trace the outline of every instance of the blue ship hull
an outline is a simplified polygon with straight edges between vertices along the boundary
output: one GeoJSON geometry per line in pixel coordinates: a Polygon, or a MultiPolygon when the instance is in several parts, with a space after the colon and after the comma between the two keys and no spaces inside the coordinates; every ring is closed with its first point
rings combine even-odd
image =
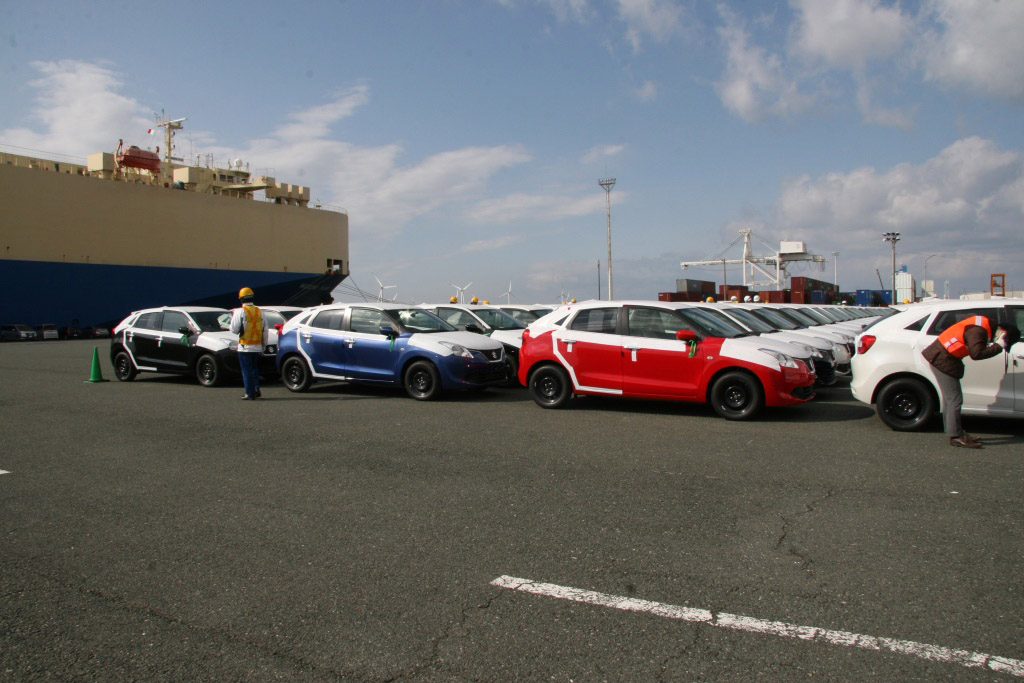
{"type": "Polygon", "coordinates": [[[0,290],[4,293],[0,319],[1,323],[36,325],[51,323],[63,327],[78,319],[81,326],[113,326],[134,310],[164,305],[198,305],[231,308],[238,305],[237,291],[246,285],[255,291],[257,304],[311,306],[320,304],[344,278],[343,274],[301,273],[110,265],[12,260],[0,260],[0,290]]]}

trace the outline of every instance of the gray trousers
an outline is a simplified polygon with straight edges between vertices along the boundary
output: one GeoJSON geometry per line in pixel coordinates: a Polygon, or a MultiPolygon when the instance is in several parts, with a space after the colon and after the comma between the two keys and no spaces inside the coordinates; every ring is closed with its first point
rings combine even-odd
{"type": "Polygon", "coordinates": [[[959,379],[950,376],[936,369],[934,373],[943,398],[943,419],[946,436],[960,438],[963,433],[961,415],[963,399],[962,391],[959,379]]]}

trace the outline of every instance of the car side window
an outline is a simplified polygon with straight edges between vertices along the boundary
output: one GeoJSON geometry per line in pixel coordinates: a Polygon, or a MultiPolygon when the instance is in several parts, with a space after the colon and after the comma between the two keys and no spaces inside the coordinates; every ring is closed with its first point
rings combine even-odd
{"type": "Polygon", "coordinates": [[[163,313],[159,311],[150,312],[140,315],[134,326],[137,329],[157,330],[161,329],[163,313]]]}
{"type": "Polygon", "coordinates": [[[1008,307],[1005,312],[1009,323],[1015,326],[1020,330],[1024,331],[1024,307],[1008,307]]]}
{"type": "Polygon", "coordinates": [[[927,315],[906,326],[904,329],[908,331],[921,331],[923,327],[929,316],[927,315]]]}
{"type": "Polygon", "coordinates": [[[177,311],[165,311],[163,317],[161,328],[161,331],[178,333],[179,329],[184,326],[189,326],[185,315],[177,311]]]}
{"type": "Polygon", "coordinates": [[[342,330],[342,325],[344,314],[343,310],[331,309],[333,310],[324,310],[318,313],[314,319],[310,322],[310,326],[317,328],[338,331],[342,330]]]}
{"type": "Polygon", "coordinates": [[[569,329],[580,331],[615,334],[617,329],[617,319],[619,307],[612,308],[596,308],[580,310],[570,324],[569,329]]]}
{"type": "Polygon", "coordinates": [[[351,312],[349,326],[352,332],[375,334],[379,334],[381,326],[386,324],[390,325],[391,321],[380,311],[373,309],[352,308],[351,312]]]}
{"type": "Polygon", "coordinates": [[[928,334],[937,336],[954,324],[967,318],[979,315],[987,317],[992,323],[994,332],[994,325],[998,323],[999,319],[999,309],[989,308],[982,309],[966,309],[943,311],[938,314],[928,330],[928,334]]]}
{"type": "Polygon", "coordinates": [[[652,308],[632,307],[628,311],[627,321],[628,325],[628,335],[634,336],[663,339],[676,339],[676,331],[692,327],[670,311],[652,308]]]}

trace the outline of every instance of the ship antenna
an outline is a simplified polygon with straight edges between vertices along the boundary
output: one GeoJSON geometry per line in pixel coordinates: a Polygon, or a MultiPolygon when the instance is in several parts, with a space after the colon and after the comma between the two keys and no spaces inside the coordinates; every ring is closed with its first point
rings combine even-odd
{"type": "Polygon", "coordinates": [[[171,120],[165,118],[157,121],[157,126],[165,128],[165,149],[164,162],[168,172],[170,172],[171,162],[176,159],[171,156],[172,152],[172,144],[174,132],[183,128],[183,123],[188,117],[171,120]]]}

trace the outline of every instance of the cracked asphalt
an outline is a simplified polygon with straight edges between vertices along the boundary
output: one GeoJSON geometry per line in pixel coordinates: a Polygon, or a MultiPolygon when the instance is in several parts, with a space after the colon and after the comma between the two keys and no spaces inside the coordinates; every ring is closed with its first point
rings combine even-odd
{"type": "MultiPolygon", "coordinates": [[[[240,386],[205,389],[183,378],[145,375],[131,383],[87,384],[94,341],[0,345],[0,471],[0,546],[0,681],[381,681],[1006,680],[1002,674],[884,653],[734,631],[499,589],[488,583],[501,574],[670,604],[1024,659],[1024,422],[965,418],[966,428],[987,440],[980,452],[949,448],[938,427],[921,434],[892,433],[843,386],[823,390],[813,404],[765,412],[756,422],[727,423],[702,406],[584,398],[557,412],[538,408],[523,389],[502,389],[421,404],[395,392],[324,384],[301,396],[270,384],[260,402],[240,402],[240,386]]],[[[98,343],[105,377],[112,378],[106,343],[98,343]]]]}

